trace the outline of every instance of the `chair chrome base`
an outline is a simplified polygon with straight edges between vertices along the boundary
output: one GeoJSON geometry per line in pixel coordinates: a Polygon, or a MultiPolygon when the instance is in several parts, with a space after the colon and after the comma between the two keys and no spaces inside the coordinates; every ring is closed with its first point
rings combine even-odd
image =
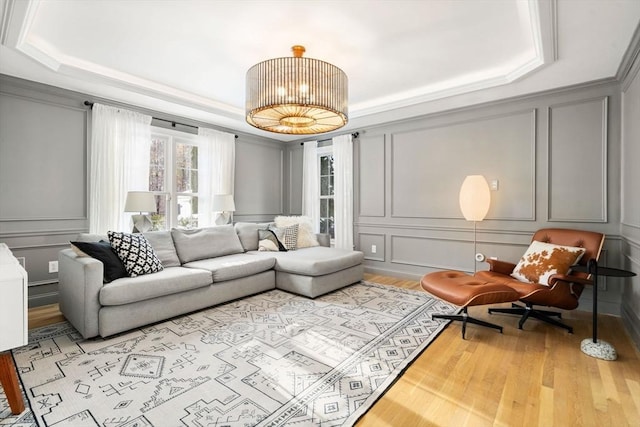
{"type": "Polygon", "coordinates": [[[501,334],[503,329],[501,326],[468,316],[467,308],[466,305],[463,309],[461,314],[446,315],[444,314],[436,314],[432,315],[432,319],[445,319],[457,321],[462,321],[462,338],[465,339],[466,325],[470,323],[491,328],[498,329],[501,334]]]}
{"type": "Polygon", "coordinates": [[[519,322],[519,329],[523,329],[523,325],[528,318],[532,317],[550,324],[566,329],[569,333],[573,333],[574,328],[551,317],[556,317],[561,318],[561,313],[552,311],[533,309],[532,304],[527,303],[525,307],[512,303],[512,308],[489,308],[488,310],[489,314],[497,313],[514,314],[522,316],[519,322]]]}

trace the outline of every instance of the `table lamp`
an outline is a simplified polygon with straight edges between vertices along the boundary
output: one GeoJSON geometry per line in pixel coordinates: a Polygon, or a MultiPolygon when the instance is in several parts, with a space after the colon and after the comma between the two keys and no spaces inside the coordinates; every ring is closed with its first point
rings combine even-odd
{"type": "Polygon", "coordinates": [[[137,212],[140,214],[132,215],[132,233],[140,233],[148,231],[152,228],[153,225],[150,216],[142,213],[156,212],[156,205],[155,196],[152,192],[136,191],[129,191],[127,195],[125,206],[125,212],[137,212]]]}
{"type": "Polygon", "coordinates": [[[223,225],[229,223],[229,219],[233,223],[233,213],[235,210],[235,206],[234,199],[232,194],[217,194],[213,196],[212,206],[212,210],[217,213],[214,221],[216,225],[223,225]]]}

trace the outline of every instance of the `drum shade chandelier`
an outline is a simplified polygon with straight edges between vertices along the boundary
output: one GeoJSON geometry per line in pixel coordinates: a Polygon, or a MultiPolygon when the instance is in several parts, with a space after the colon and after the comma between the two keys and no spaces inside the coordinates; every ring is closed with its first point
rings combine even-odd
{"type": "Polygon", "coordinates": [[[246,120],[252,126],[267,131],[285,134],[316,134],[328,132],[344,126],[348,120],[348,80],[346,75],[340,68],[320,60],[302,57],[305,47],[297,45],[292,47],[293,57],[275,58],[258,63],[248,70],[246,78],[246,120]]]}

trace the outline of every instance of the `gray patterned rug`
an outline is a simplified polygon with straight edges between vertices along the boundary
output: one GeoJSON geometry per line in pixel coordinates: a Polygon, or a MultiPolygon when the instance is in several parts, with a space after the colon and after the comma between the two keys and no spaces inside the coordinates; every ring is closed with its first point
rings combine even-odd
{"type": "Polygon", "coordinates": [[[12,351],[30,408],[19,416],[11,416],[3,393],[0,402],[0,426],[92,426],[113,427],[182,426],[338,426],[353,425],[442,330],[448,322],[430,319],[433,313],[454,313],[456,307],[431,297],[428,293],[363,282],[313,300],[277,290],[271,291],[106,339],[84,340],[67,322],[31,331],[29,345],[12,351]]]}

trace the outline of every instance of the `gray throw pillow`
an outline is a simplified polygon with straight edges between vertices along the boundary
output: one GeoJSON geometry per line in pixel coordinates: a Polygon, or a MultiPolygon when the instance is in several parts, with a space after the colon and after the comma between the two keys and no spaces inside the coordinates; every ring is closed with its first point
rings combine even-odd
{"type": "Polygon", "coordinates": [[[271,223],[259,223],[239,222],[235,224],[235,229],[238,236],[245,251],[251,251],[258,250],[258,243],[259,241],[258,230],[266,230],[271,223]]]}
{"type": "Polygon", "coordinates": [[[143,233],[153,248],[156,254],[164,267],[174,267],[182,265],[178,257],[170,231],[152,231],[143,233]]]}
{"type": "Polygon", "coordinates": [[[225,225],[205,228],[193,229],[172,229],[171,233],[178,256],[182,264],[193,261],[233,254],[243,253],[244,249],[232,225],[225,225]]]}

